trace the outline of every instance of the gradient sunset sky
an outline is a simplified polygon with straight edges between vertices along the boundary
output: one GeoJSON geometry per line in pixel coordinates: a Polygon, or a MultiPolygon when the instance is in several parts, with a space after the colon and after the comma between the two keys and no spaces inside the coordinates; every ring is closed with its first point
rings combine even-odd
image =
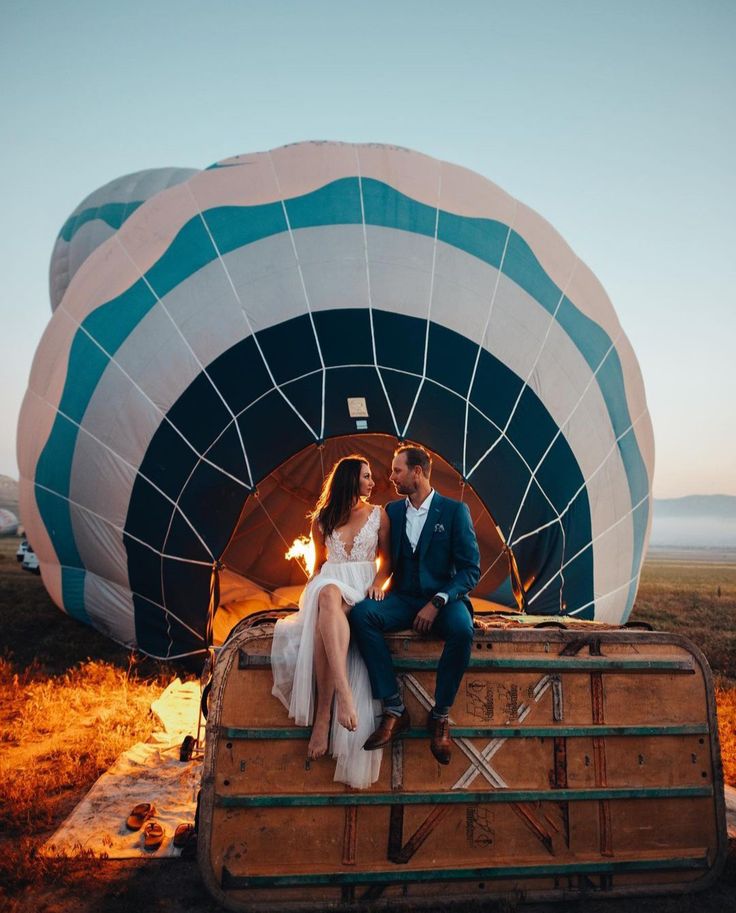
{"type": "Polygon", "coordinates": [[[134,1],[112,7],[88,0],[64,3],[4,0],[0,4],[0,121],[4,138],[0,146],[0,245],[2,357],[0,392],[0,472],[17,478],[14,431],[36,345],[50,316],[47,286],[48,262],[56,235],[72,209],[88,194],[119,175],[165,165],[202,168],[219,159],[307,138],[404,145],[478,171],[545,216],[600,278],[640,359],[657,443],[655,497],[716,493],[736,494],[736,180],[736,4],[725,0],[630,2],[372,2],[134,1]]]}

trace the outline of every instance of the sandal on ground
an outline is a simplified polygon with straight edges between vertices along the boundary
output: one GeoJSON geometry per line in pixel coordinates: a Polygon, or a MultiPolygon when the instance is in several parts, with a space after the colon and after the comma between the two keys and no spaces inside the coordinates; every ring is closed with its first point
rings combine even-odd
{"type": "Polygon", "coordinates": [[[186,844],[191,834],[194,834],[194,826],[190,823],[181,823],[176,828],[173,839],[173,845],[177,848],[183,848],[186,844]]]}
{"type": "Polygon", "coordinates": [[[131,811],[127,819],[126,825],[129,830],[135,831],[140,830],[146,820],[156,814],[156,807],[151,803],[138,803],[131,811]]]}
{"type": "Polygon", "coordinates": [[[144,843],[145,850],[155,850],[160,847],[164,837],[164,829],[157,821],[150,821],[143,827],[144,843]]]}

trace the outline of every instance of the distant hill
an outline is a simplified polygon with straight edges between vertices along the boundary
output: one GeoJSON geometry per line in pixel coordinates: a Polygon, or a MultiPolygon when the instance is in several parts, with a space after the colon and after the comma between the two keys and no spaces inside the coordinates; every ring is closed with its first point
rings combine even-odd
{"type": "Polygon", "coordinates": [[[9,510],[18,515],[18,503],[19,499],[18,484],[14,479],[5,475],[0,475],[0,507],[9,510]]]}
{"type": "Polygon", "coordinates": [[[673,499],[654,499],[655,516],[662,517],[707,517],[736,519],[736,496],[722,495],[692,495],[673,499]]]}
{"type": "Polygon", "coordinates": [[[679,498],[654,500],[652,530],[650,544],[656,547],[736,548],[736,496],[722,495],[692,495],[679,498]]]}

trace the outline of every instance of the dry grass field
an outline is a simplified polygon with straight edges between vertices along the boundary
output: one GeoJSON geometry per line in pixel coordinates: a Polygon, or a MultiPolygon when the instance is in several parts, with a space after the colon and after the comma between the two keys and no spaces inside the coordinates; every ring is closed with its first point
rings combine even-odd
{"type": "Polygon", "coordinates": [[[713,670],[719,719],[719,731],[725,779],[731,786],[736,786],[736,562],[698,560],[684,563],[680,558],[658,558],[647,560],[644,568],[632,620],[646,621],[656,629],[678,633],[687,637],[703,650],[713,670]]]}
{"type": "MultiPolygon", "coordinates": [[[[22,572],[14,557],[17,539],[0,539],[0,610],[3,620],[0,659],[0,906],[5,913],[123,913],[131,910],[206,913],[218,909],[202,887],[195,863],[178,860],[114,862],[91,858],[81,853],[72,858],[47,859],[35,852],[119,753],[151,732],[150,702],[180,670],[133,655],[59,612],[51,603],[39,578],[22,572]]],[[[722,749],[727,780],[736,786],[736,564],[657,560],[647,562],[634,617],[660,629],[684,633],[704,650],[715,672],[722,749]]],[[[692,897],[652,898],[640,901],[584,900],[554,907],[522,906],[523,913],[541,913],[542,909],[573,910],[583,913],[678,913],[692,909],[708,913],[736,912],[736,848],[732,847],[726,869],[717,886],[692,897]]],[[[512,912],[516,904],[485,902],[479,909],[512,912]]]]}

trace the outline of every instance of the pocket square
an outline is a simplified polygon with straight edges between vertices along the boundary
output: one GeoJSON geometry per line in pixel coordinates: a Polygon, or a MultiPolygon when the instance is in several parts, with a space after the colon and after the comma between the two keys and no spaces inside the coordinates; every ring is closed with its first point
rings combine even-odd
{"type": "Polygon", "coordinates": [[[443,524],[439,523],[437,523],[434,528],[434,532],[445,532],[445,528],[443,524]]]}

